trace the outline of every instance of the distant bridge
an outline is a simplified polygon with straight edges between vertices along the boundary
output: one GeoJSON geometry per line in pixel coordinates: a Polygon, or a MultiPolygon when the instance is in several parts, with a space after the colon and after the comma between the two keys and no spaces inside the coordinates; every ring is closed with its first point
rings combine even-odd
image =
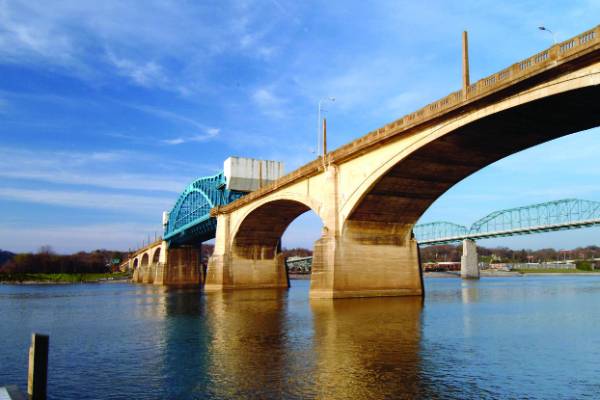
{"type": "Polygon", "coordinates": [[[475,240],[479,239],[529,234],[533,233],[565,230],[600,225],[600,202],[576,199],[559,200],[492,212],[474,223],[469,228],[455,223],[442,221],[416,225],[413,230],[416,239],[420,245],[429,245],[453,243],[467,239],[475,240]]]}

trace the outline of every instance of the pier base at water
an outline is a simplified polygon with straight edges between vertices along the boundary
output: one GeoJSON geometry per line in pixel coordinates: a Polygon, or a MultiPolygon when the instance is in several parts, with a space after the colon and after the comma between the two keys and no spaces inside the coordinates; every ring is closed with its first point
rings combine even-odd
{"type": "Polygon", "coordinates": [[[480,279],[480,272],[478,262],[477,249],[475,241],[466,238],[463,242],[463,253],[461,257],[461,278],[466,279],[480,279]]]}

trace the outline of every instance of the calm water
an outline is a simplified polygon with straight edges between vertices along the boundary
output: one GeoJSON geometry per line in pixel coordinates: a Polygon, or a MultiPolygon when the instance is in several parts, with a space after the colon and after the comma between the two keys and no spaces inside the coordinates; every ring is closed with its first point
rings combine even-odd
{"type": "Polygon", "coordinates": [[[462,282],[458,279],[426,279],[427,295],[425,301],[407,298],[363,299],[309,302],[307,281],[292,281],[293,288],[286,292],[254,291],[206,295],[194,290],[167,290],[158,287],[123,284],[53,286],[0,286],[0,383],[16,383],[26,388],[27,353],[32,330],[51,334],[49,390],[52,399],[159,399],[398,398],[437,398],[444,399],[487,398],[569,399],[600,398],[600,277],[532,277],[528,278],[485,278],[478,282],[462,282]]]}

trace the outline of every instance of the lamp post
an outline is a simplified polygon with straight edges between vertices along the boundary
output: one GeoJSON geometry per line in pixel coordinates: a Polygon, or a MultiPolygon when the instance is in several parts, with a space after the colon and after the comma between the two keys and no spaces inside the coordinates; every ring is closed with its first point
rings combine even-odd
{"type": "Polygon", "coordinates": [[[321,119],[322,103],[326,101],[334,102],[336,98],[332,97],[326,97],[328,98],[323,98],[319,100],[318,105],[318,110],[317,141],[316,153],[318,158],[319,154],[322,130],[321,119]]]}
{"type": "Polygon", "coordinates": [[[538,28],[539,30],[549,32],[552,36],[554,45],[555,44],[557,43],[556,37],[556,34],[552,31],[544,26],[539,26],[538,28]]]}

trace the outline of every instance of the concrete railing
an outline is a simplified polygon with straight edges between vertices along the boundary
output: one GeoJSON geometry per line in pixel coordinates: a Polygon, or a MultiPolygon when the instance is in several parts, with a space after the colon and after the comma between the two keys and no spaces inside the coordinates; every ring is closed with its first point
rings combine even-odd
{"type": "MultiPolygon", "coordinates": [[[[469,86],[464,90],[458,90],[439,100],[435,101],[416,111],[404,116],[341,147],[326,155],[328,163],[339,163],[352,158],[361,153],[370,147],[398,136],[430,121],[437,119],[508,88],[517,83],[528,79],[559,66],[586,54],[594,52],[600,48],[600,25],[594,28],[549,48],[526,59],[520,61],[498,72],[484,78],[469,86]]],[[[324,164],[321,159],[317,159],[284,176],[276,182],[251,193],[227,205],[211,210],[211,216],[221,213],[230,212],[254,200],[303,178],[319,173],[323,168],[324,164]]]]}
{"type": "Polygon", "coordinates": [[[129,257],[130,259],[134,258],[140,254],[141,254],[145,252],[149,249],[157,246],[160,245],[163,239],[160,235],[156,240],[138,249],[131,253],[129,257]]]}

